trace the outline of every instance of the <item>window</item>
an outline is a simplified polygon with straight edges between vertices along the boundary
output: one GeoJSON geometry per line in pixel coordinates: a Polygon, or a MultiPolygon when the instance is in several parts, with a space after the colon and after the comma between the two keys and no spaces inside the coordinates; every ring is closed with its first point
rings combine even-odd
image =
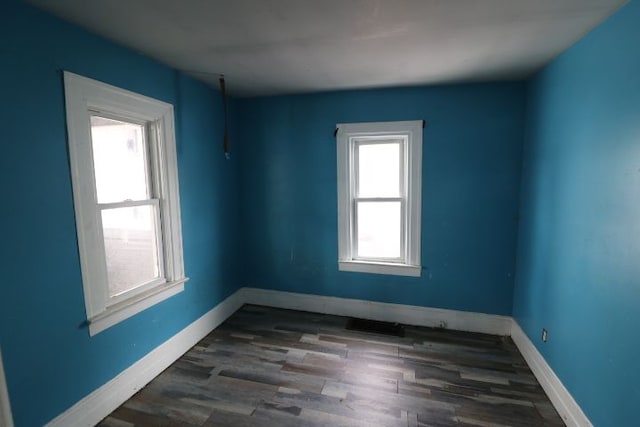
{"type": "Polygon", "coordinates": [[[340,124],[337,127],[339,261],[339,270],[413,276],[420,276],[421,176],[422,146],[422,121],[340,124]]]}
{"type": "Polygon", "coordinates": [[[84,294],[90,334],[95,334],[183,290],[186,279],[183,266],[176,152],[172,105],[69,73],[64,73],[69,145],[77,231],[81,262],[84,294]]]}

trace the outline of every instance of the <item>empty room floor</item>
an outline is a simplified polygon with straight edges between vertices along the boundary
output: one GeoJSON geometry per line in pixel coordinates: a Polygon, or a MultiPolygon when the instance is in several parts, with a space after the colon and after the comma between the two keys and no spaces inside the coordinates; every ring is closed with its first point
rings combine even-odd
{"type": "Polygon", "coordinates": [[[510,338],[405,325],[405,337],[392,336],[346,329],[348,319],[344,317],[254,306],[244,306],[100,424],[104,427],[149,426],[477,426],[563,426],[562,421],[510,338]]]}

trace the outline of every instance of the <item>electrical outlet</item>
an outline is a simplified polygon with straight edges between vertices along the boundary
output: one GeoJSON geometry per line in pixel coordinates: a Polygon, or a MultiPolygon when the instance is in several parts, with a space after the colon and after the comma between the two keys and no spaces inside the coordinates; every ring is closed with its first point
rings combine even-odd
{"type": "Polygon", "coordinates": [[[544,327],[542,330],[542,333],[541,338],[543,342],[547,342],[547,331],[544,327]]]}

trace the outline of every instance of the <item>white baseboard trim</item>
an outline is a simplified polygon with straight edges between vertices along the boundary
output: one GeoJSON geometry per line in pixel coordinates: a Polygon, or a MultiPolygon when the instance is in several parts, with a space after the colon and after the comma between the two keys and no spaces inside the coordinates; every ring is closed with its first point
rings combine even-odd
{"type": "Polygon", "coordinates": [[[239,290],[245,303],[312,312],[362,318],[420,326],[435,327],[443,326],[447,329],[501,335],[511,335],[512,317],[470,312],[379,302],[287,292],[245,287],[239,290]]]}
{"type": "Polygon", "coordinates": [[[9,396],[8,391],[6,384],[6,379],[3,366],[1,349],[0,352],[0,426],[13,427],[13,421],[12,416],[9,396]]]}
{"type": "MultiPolygon", "coordinates": [[[[439,327],[443,325],[448,329],[506,336],[510,335],[558,412],[569,427],[594,427],[548,364],[513,318],[506,316],[397,304],[269,290],[245,287],[238,290],[214,308],[105,384],[48,423],[47,427],[94,426],[136,393],[236,311],[244,304],[249,304],[393,322],[418,326],[439,327]]],[[[7,414],[0,409],[0,425],[12,427],[10,413],[7,421],[1,417],[7,414]]],[[[3,393],[0,386],[0,399],[3,393]]]]}
{"type": "Polygon", "coordinates": [[[568,427],[592,427],[592,424],[580,407],[549,365],[525,333],[514,319],[512,325],[511,336],[522,355],[554,406],[568,427]]]}
{"type": "Polygon", "coordinates": [[[46,425],[51,427],[84,426],[94,426],[117,408],[158,375],[242,306],[243,302],[237,291],[204,315],[142,358],[108,382],[91,393],[51,421],[46,425]]]}

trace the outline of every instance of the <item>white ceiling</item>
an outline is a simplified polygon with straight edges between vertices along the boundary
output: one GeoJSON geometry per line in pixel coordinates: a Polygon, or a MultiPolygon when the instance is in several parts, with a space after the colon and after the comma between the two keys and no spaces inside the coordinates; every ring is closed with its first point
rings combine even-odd
{"type": "Polygon", "coordinates": [[[217,86],[217,74],[224,72],[230,94],[244,96],[319,91],[335,89],[378,87],[475,81],[489,81],[524,78],[539,69],[621,6],[627,0],[181,0],[26,0],[31,3],[110,39],[179,69],[212,74],[193,74],[200,79],[217,86]]]}

